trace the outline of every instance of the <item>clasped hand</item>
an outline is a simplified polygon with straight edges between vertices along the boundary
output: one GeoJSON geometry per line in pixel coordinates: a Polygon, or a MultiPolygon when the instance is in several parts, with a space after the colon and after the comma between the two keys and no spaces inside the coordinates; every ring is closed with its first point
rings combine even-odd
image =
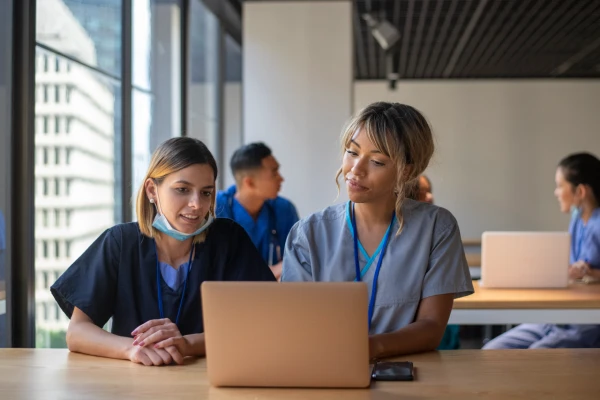
{"type": "Polygon", "coordinates": [[[191,345],[180,332],[176,324],[167,318],[147,321],[132,331],[132,335],[134,338],[133,345],[129,353],[129,359],[133,362],[143,364],[148,366],[153,365],[167,365],[172,363],[183,364],[184,357],[189,354],[191,345]]]}

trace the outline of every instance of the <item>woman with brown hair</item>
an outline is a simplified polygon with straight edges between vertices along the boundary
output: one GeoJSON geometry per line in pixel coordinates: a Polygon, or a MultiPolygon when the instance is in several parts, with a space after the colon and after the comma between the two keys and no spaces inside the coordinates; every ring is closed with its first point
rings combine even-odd
{"type": "Polygon", "coordinates": [[[474,293],[456,219],[447,210],[433,205],[408,199],[407,193],[427,166],[434,150],[433,138],[429,125],[420,112],[408,105],[380,102],[368,106],[352,119],[342,136],[343,162],[336,178],[343,177],[350,201],[345,204],[331,206],[298,222],[288,236],[283,263],[282,281],[365,281],[368,285],[370,299],[368,321],[371,359],[436,349],[442,337],[453,305],[452,299],[474,293]]]}
{"type": "Polygon", "coordinates": [[[103,233],[67,270],[50,289],[61,308],[71,320],[67,332],[67,345],[71,351],[111,358],[126,359],[146,365],[182,363],[185,356],[201,356],[205,354],[200,289],[201,282],[210,280],[275,281],[274,277],[244,230],[233,221],[214,217],[217,166],[212,154],[202,142],[193,138],[180,137],[170,139],[160,145],[154,153],[146,176],[138,192],[136,212],[138,221],[114,226],[103,233]],[[101,329],[111,317],[112,321],[111,333],[101,329]]]}

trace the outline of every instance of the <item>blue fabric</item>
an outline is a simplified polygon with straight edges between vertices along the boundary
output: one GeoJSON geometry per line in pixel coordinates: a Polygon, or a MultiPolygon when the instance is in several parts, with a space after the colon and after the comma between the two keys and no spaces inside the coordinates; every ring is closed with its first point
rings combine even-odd
{"type": "Polygon", "coordinates": [[[521,324],[487,343],[483,348],[486,349],[524,349],[547,348],[596,348],[600,347],[600,330],[597,325],[570,325],[560,326],[552,324],[521,324]]]}
{"type": "Polygon", "coordinates": [[[578,261],[583,261],[588,263],[593,268],[600,269],[600,207],[593,211],[592,216],[585,225],[580,217],[579,213],[574,214],[571,220],[569,231],[571,234],[571,242],[570,263],[572,264],[578,261]]]}
{"type": "Polygon", "coordinates": [[[185,280],[188,274],[188,267],[189,263],[187,262],[183,264],[177,269],[168,264],[163,262],[159,262],[159,265],[162,278],[169,287],[174,290],[178,290],[181,285],[185,280]]]}
{"type": "Polygon", "coordinates": [[[269,264],[269,245],[275,241],[275,239],[270,231],[272,226],[277,230],[276,246],[278,246],[280,251],[280,259],[275,259],[277,256],[273,250],[273,263],[279,262],[283,257],[284,248],[287,237],[292,227],[299,219],[297,211],[294,205],[288,200],[279,196],[275,199],[266,201],[259,213],[258,217],[255,221],[234,196],[236,192],[235,184],[225,191],[219,191],[217,195],[217,200],[216,213],[217,217],[232,219],[242,226],[246,231],[254,244],[265,261],[269,264]]]}

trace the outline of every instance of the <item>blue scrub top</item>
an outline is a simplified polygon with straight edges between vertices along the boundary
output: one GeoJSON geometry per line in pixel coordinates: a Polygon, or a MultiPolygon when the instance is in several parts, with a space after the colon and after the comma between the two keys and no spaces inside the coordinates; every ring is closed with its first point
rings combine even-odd
{"type": "Polygon", "coordinates": [[[268,264],[275,264],[282,260],[286,239],[292,227],[299,219],[297,211],[294,205],[288,200],[282,197],[278,197],[272,200],[267,200],[260,211],[257,219],[255,221],[246,210],[235,198],[236,186],[234,185],[225,191],[218,192],[217,196],[216,217],[228,218],[234,220],[244,228],[261,255],[268,264]],[[269,254],[271,251],[273,259],[269,260],[269,254]],[[272,234],[272,229],[276,229],[276,235],[272,234]]]}
{"type": "Polygon", "coordinates": [[[572,264],[578,261],[583,261],[589,264],[591,268],[600,269],[600,208],[596,208],[585,226],[578,212],[574,214],[569,227],[569,231],[571,235],[571,240],[570,263],[572,264]]]}

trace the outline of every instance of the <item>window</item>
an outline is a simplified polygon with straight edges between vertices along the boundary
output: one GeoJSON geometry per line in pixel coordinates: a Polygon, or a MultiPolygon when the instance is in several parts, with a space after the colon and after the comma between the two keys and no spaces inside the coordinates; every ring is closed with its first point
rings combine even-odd
{"type": "Polygon", "coordinates": [[[48,72],[49,62],[49,58],[47,54],[44,54],[43,57],[43,63],[44,65],[43,70],[44,72],[48,72]]]}
{"type": "MultiPolygon", "coordinates": [[[[59,196],[48,202],[36,197],[38,207],[45,208],[50,229],[38,227],[35,233],[37,241],[46,241],[46,255],[40,245],[40,257],[36,257],[36,271],[48,271],[46,260],[49,256],[53,264],[48,278],[51,282],[57,274],[62,274],[70,265],[69,255],[79,249],[85,249],[105,230],[120,221],[121,199],[121,127],[125,121],[121,120],[122,91],[121,84],[122,2],[118,0],[65,0],[43,1],[36,2],[36,45],[36,53],[39,58],[48,57],[51,76],[40,71],[35,76],[36,84],[40,86],[39,101],[35,109],[40,121],[45,116],[44,131],[53,135],[36,136],[36,148],[48,147],[50,165],[69,165],[68,171],[64,168],[34,168],[45,196],[59,196]],[[65,176],[65,172],[76,175],[85,190],[77,191],[70,177],[65,176]],[[58,103],[60,107],[46,107],[44,102],[58,103]],[[83,62],[79,63],[66,58],[62,54],[83,62]],[[74,34],[64,34],[65,27],[74,34]],[[58,3],[61,9],[59,13],[55,8],[58,3]],[[100,218],[91,218],[92,213],[100,218]],[[65,142],[67,134],[70,140],[65,142]]],[[[36,315],[36,337],[40,340],[36,345],[43,347],[64,346],[64,334],[68,325],[68,318],[58,318],[60,312],[53,303],[48,305],[53,309],[46,315],[36,315]]],[[[47,301],[47,290],[36,292],[36,304],[42,304],[47,301]]]]}
{"type": "Polygon", "coordinates": [[[47,259],[48,257],[48,243],[45,239],[43,242],[43,255],[44,259],[47,259]]]}
{"type": "Polygon", "coordinates": [[[48,148],[44,147],[43,150],[43,163],[44,165],[48,165],[48,148]]]}
{"type": "Polygon", "coordinates": [[[48,210],[44,209],[43,211],[42,209],[43,226],[45,227],[48,227],[48,210]]]}

